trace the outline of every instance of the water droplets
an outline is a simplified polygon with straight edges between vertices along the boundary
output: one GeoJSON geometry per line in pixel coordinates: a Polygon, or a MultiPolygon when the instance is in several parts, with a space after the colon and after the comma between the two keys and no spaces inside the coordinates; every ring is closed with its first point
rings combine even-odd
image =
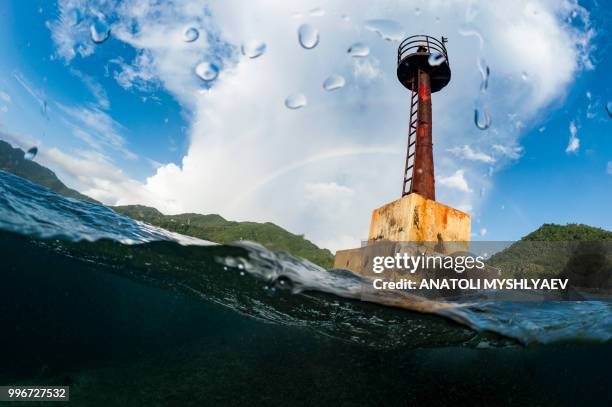
{"type": "Polygon", "coordinates": [[[479,57],[477,63],[478,69],[481,75],[481,81],[479,94],[474,111],[474,123],[477,128],[481,130],[487,130],[491,124],[491,119],[486,101],[486,96],[489,84],[490,69],[483,57],[479,57]]]}
{"type": "Polygon", "coordinates": [[[491,119],[489,114],[486,108],[478,108],[478,107],[474,109],[474,122],[477,128],[481,130],[485,130],[489,128],[491,124],[491,119]]]}
{"type": "Polygon", "coordinates": [[[483,58],[479,58],[478,61],[478,68],[480,72],[481,76],[481,82],[480,91],[482,92],[486,92],[488,88],[488,85],[490,73],[490,69],[486,62],[483,58]]]}
{"type": "Polygon", "coordinates": [[[242,44],[241,49],[242,54],[249,58],[254,59],[262,55],[266,52],[267,47],[265,43],[260,41],[252,40],[242,44]]]}
{"type": "Polygon", "coordinates": [[[401,41],[405,36],[405,32],[402,27],[398,22],[392,20],[380,19],[374,19],[372,20],[367,20],[365,23],[365,28],[370,31],[377,33],[382,38],[388,41],[401,41]]]}
{"type": "Polygon", "coordinates": [[[287,108],[289,109],[296,110],[306,106],[307,104],[307,100],[304,94],[300,93],[295,93],[290,95],[286,98],[284,103],[287,108]]]}
{"type": "Polygon", "coordinates": [[[606,110],[610,118],[611,117],[612,119],[612,101],[610,101],[606,103],[606,110]]]}
{"type": "Polygon", "coordinates": [[[42,100],[41,103],[40,108],[40,112],[43,117],[48,120],[49,119],[48,112],[48,104],[47,100],[42,100]]]}
{"type": "Polygon", "coordinates": [[[192,27],[189,27],[184,31],[183,36],[183,41],[188,42],[192,42],[196,41],[199,37],[199,32],[196,28],[192,27]]]}
{"type": "Polygon", "coordinates": [[[521,79],[524,81],[528,81],[529,79],[529,74],[527,72],[523,71],[521,74],[521,79]]]}
{"type": "Polygon", "coordinates": [[[343,76],[336,74],[331,74],[323,83],[323,88],[327,91],[331,91],[339,89],[345,86],[346,82],[345,78],[343,76]]]}
{"type": "Polygon", "coordinates": [[[196,66],[195,71],[196,75],[204,81],[209,82],[215,80],[218,76],[219,72],[219,68],[215,64],[208,62],[201,62],[196,66]]]}
{"type": "Polygon", "coordinates": [[[350,46],[347,51],[350,56],[355,57],[365,57],[369,55],[370,51],[369,47],[363,43],[359,42],[357,42],[350,46]]]}
{"type": "Polygon", "coordinates": [[[317,46],[319,42],[319,31],[309,24],[302,24],[298,29],[298,39],[301,46],[306,49],[311,49],[317,46]]]}
{"type": "Polygon", "coordinates": [[[69,14],[68,15],[68,20],[67,20],[70,25],[75,26],[79,24],[81,22],[82,18],[79,9],[75,8],[76,9],[71,10],[69,14]]]}
{"type": "Polygon", "coordinates": [[[438,66],[442,64],[446,59],[444,55],[439,53],[433,53],[428,57],[428,62],[430,66],[438,66]]]}
{"type": "Polygon", "coordinates": [[[420,16],[422,12],[422,10],[418,7],[416,7],[414,11],[415,16],[420,16]]]}
{"type": "Polygon", "coordinates": [[[29,160],[33,160],[36,156],[38,152],[38,148],[37,147],[33,147],[27,150],[27,151],[24,155],[24,159],[29,160]]]}
{"type": "Polygon", "coordinates": [[[90,35],[93,42],[97,44],[100,44],[106,41],[110,36],[110,28],[103,19],[97,19],[90,25],[90,35]]]}

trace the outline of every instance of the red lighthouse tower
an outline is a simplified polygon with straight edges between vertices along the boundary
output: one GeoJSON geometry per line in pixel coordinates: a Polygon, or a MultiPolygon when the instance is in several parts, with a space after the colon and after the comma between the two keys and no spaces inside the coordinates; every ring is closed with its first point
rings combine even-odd
{"type": "MultiPolygon", "coordinates": [[[[371,218],[367,245],[359,248],[336,251],[334,268],[345,268],[364,275],[372,275],[372,260],[375,256],[386,255],[393,256],[400,252],[421,253],[428,250],[443,253],[467,250],[469,246],[471,223],[470,215],[452,207],[440,203],[435,200],[435,186],[432,132],[432,121],[431,94],[443,89],[451,80],[451,72],[444,37],[439,40],[427,35],[419,35],[406,38],[399,46],[397,58],[397,76],[400,83],[411,92],[409,115],[408,140],[402,186],[401,198],[373,210],[371,218]],[[416,246],[405,245],[416,242],[416,246]]],[[[390,277],[394,278],[395,272],[391,271],[390,277]]]]}
{"type": "Polygon", "coordinates": [[[435,200],[435,183],[433,158],[432,125],[431,94],[440,90],[448,84],[451,78],[451,72],[445,44],[447,40],[443,37],[439,40],[427,35],[417,35],[406,38],[400,45],[398,49],[397,66],[397,76],[400,82],[411,92],[408,137],[408,141],[402,187],[402,197],[411,193],[416,193],[430,200],[435,200]]]}

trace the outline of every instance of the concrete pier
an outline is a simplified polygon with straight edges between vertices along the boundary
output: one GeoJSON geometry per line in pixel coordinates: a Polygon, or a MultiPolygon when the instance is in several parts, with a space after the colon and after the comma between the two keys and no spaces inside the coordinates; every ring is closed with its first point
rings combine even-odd
{"type": "MultiPolygon", "coordinates": [[[[347,269],[362,275],[372,277],[372,260],[374,256],[391,256],[397,253],[407,253],[411,255],[426,252],[431,254],[435,253],[445,255],[469,250],[471,226],[471,220],[470,215],[432,200],[427,199],[416,193],[412,193],[374,210],[372,216],[369,230],[367,246],[358,248],[338,251],[335,256],[334,268],[347,269]]],[[[394,272],[390,270],[391,276],[392,281],[396,277],[394,272]]]]}
{"type": "Polygon", "coordinates": [[[470,242],[471,222],[470,215],[458,210],[442,204],[433,200],[427,199],[416,193],[412,193],[374,210],[372,216],[367,240],[375,242],[382,240],[404,242],[423,241],[428,242],[470,242]]]}

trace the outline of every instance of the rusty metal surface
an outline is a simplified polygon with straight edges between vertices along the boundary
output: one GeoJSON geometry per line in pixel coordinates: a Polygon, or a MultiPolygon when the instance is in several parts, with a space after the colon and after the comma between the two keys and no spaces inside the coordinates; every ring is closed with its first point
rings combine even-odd
{"type": "Polygon", "coordinates": [[[402,197],[410,193],[411,182],[412,178],[412,170],[414,166],[414,160],[416,152],[416,135],[418,119],[417,115],[418,107],[418,92],[414,91],[411,91],[409,122],[408,140],[406,154],[402,187],[402,197]]]}
{"type": "Polygon", "coordinates": [[[418,76],[418,98],[417,121],[415,153],[414,164],[412,170],[412,177],[410,189],[410,193],[416,193],[430,200],[435,200],[435,185],[433,155],[432,130],[431,91],[429,73],[424,71],[419,71],[418,76]]]}
{"type": "Polygon", "coordinates": [[[433,156],[431,95],[445,86],[449,83],[451,75],[446,46],[446,40],[443,36],[441,41],[427,35],[417,35],[406,38],[400,45],[398,49],[398,66],[397,71],[399,81],[411,91],[411,98],[409,119],[408,140],[402,187],[402,197],[411,193],[416,193],[430,200],[435,200],[435,182],[433,156]],[[435,53],[442,55],[445,60],[440,64],[429,64],[428,57],[435,53]]]}

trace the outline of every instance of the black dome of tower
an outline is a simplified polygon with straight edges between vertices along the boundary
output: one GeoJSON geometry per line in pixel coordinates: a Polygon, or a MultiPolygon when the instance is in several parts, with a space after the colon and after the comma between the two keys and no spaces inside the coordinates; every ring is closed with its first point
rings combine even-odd
{"type": "Polygon", "coordinates": [[[425,35],[417,35],[406,38],[398,47],[397,76],[400,82],[409,90],[416,91],[416,75],[419,69],[428,72],[430,77],[432,93],[439,91],[449,83],[451,78],[451,73],[447,51],[445,46],[446,38],[442,37],[441,41],[433,37],[425,35]],[[438,55],[444,58],[443,62],[436,66],[430,65],[429,60],[431,55],[438,55]]]}

